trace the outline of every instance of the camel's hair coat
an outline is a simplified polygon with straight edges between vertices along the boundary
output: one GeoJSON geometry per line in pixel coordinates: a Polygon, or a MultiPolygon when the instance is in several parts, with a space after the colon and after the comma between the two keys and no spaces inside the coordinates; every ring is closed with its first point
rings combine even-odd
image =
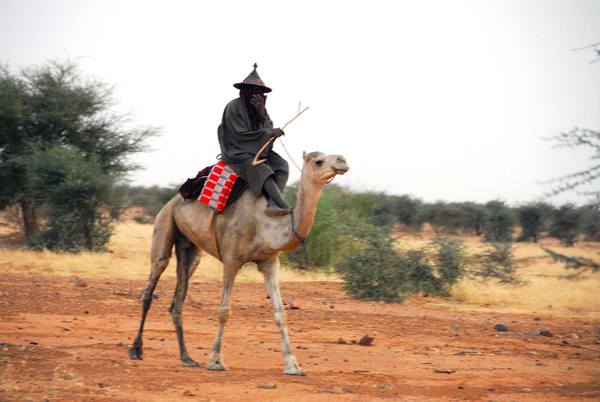
{"type": "Polygon", "coordinates": [[[286,326],[286,315],[282,303],[279,287],[279,255],[281,251],[291,250],[299,246],[302,238],[307,237],[313,223],[319,198],[324,185],[337,174],[343,174],[349,169],[344,157],[337,155],[325,155],[319,152],[304,153],[304,162],[294,214],[269,218],[265,213],[266,201],[264,197],[257,198],[248,190],[234,203],[213,219],[212,211],[204,204],[195,200],[184,200],[179,194],[169,201],[158,214],[155,221],[151,252],[151,273],[142,297],[142,313],[139,331],[129,351],[130,358],[143,360],[142,335],[145,321],[158,280],[166,268],[174,245],[177,259],[177,283],[174,297],[169,310],[174,323],[180,348],[180,356],[184,366],[199,366],[187,352],[184,340],[182,324],[182,307],[186,295],[189,280],[199,263],[202,250],[223,261],[223,293],[218,315],[219,321],[218,330],[207,368],[211,370],[228,370],[223,362],[221,342],[225,325],[231,313],[230,298],[235,277],[240,268],[247,262],[256,262],[259,271],[263,273],[266,287],[274,308],[274,317],[280,331],[285,367],[284,374],[304,375],[291,348],[286,326]]]}

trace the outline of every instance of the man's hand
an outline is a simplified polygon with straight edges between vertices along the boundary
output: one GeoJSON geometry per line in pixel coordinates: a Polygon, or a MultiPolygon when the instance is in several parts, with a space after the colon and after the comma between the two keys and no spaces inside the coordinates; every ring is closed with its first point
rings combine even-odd
{"type": "Polygon", "coordinates": [[[257,112],[262,119],[265,119],[266,117],[265,99],[261,96],[257,94],[253,94],[249,102],[252,106],[254,106],[257,112]]]}
{"type": "Polygon", "coordinates": [[[276,139],[284,135],[285,135],[284,131],[279,128],[275,128],[277,129],[273,129],[272,133],[272,137],[276,139]]]}

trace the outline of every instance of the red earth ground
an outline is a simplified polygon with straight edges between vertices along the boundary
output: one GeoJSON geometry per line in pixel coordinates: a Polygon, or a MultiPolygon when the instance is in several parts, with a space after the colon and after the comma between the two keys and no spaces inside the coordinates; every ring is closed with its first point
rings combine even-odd
{"type": "MultiPolygon", "coordinates": [[[[415,297],[401,305],[359,301],[345,295],[342,284],[335,282],[289,282],[281,284],[282,292],[298,309],[288,309],[289,331],[295,353],[307,376],[285,376],[279,336],[264,286],[254,283],[237,283],[233,293],[233,313],[224,335],[224,360],[230,371],[214,372],[201,367],[189,368],[180,365],[177,341],[168,309],[174,288],[174,279],[161,280],[146,325],[143,361],[131,361],[126,353],[137,330],[141,308],[138,293],[145,285],[144,281],[93,279],[77,282],[75,278],[18,276],[0,273],[0,400],[178,401],[370,401],[374,400],[439,401],[477,400],[486,401],[551,401],[600,400],[600,348],[594,322],[574,318],[513,314],[485,313],[456,308],[435,298],[415,297]],[[365,334],[375,338],[369,347],[357,343],[365,334]],[[509,332],[498,332],[493,327],[499,323],[509,324],[509,332]]],[[[192,281],[184,310],[184,327],[188,349],[193,358],[205,365],[216,333],[216,319],[221,290],[219,282],[199,283],[192,281]]]]}

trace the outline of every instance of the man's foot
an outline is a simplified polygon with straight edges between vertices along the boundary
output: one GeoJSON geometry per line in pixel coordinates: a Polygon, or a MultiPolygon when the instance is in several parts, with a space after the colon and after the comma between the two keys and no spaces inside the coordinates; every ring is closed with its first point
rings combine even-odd
{"type": "Polygon", "coordinates": [[[274,204],[268,204],[266,209],[265,210],[265,214],[272,217],[275,216],[281,216],[289,214],[292,210],[292,207],[291,207],[282,208],[274,204]]]}
{"type": "Polygon", "coordinates": [[[266,215],[271,216],[280,216],[288,214],[293,210],[285,201],[281,192],[281,191],[275,182],[272,177],[268,177],[263,185],[264,189],[267,194],[267,206],[265,210],[266,215]]]}

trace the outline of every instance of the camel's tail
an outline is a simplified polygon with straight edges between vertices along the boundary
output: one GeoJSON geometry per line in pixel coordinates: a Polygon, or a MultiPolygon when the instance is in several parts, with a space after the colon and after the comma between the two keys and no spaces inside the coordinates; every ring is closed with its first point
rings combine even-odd
{"type": "Polygon", "coordinates": [[[152,241],[151,252],[150,254],[152,267],[151,278],[154,277],[158,278],[164,271],[168,265],[171,256],[174,243],[178,233],[178,230],[174,222],[173,211],[176,206],[182,199],[178,194],[166,204],[157,215],[155,219],[152,241]]]}

